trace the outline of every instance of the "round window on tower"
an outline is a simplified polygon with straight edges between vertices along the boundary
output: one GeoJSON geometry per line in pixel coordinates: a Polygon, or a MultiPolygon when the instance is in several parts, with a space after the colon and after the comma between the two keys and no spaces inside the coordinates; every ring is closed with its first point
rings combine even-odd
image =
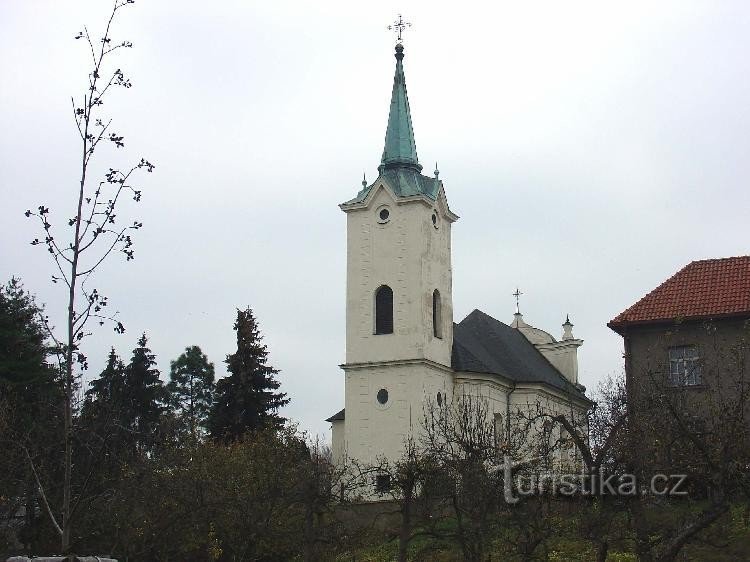
{"type": "Polygon", "coordinates": [[[391,213],[390,209],[386,206],[380,206],[376,211],[376,219],[379,224],[385,224],[389,222],[391,217],[391,213]]]}
{"type": "Polygon", "coordinates": [[[439,218],[436,212],[433,212],[431,219],[432,221],[433,226],[437,229],[439,226],[439,218]]]}
{"type": "Polygon", "coordinates": [[[381,405],[385,405],[388,402],[389,394],[387,389],[383,388],[381,388],[377,393],[376,398],[377,396],[377,400],[381,405]]]}

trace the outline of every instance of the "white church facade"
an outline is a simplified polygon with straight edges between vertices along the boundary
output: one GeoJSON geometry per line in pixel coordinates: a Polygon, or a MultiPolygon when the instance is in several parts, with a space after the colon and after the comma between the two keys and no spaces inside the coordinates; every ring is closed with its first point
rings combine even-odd
{"type": "Polygon", "coordinates": [[[342,368],[345,374],[345,408],[330,417],[334,458],[372,463],[381,458],[398,459],[408,437],[419,438],[425,404],[449,402],[462,393],[485,398],[491,415],[507,416],[514,408],[537,402],[583,411],[590,405],[578,380],[577,349],[584,343],[572,335],[572,324],[566,319],[561,340],[525,323],[518,309],[510,326],[476,309],[456,325],[453,318],[451,240],[451,228],[459,217],[450,209],[443,184],[436,171],[433,177],[423,175],[417,156],[403,67],[403,45],[396,45],[396,67],[384,150],[376,181],[364,184],[356,197],[340,205],[347,216],[346,357],[342,368]]]}

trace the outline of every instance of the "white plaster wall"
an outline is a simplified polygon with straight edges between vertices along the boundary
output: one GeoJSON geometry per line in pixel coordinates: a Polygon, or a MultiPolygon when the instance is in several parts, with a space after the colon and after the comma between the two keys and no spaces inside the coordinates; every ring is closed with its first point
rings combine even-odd
{"type": "Polygon", "coordinates": [[[332,450],[333,460],[336,465],[341,465],[346,453],[345,428],[345,420],[332,421],[332,450]]]}
{"type": "MultiPolygon", "coordinates": [[[[519,410],[532,413],[536,410],[537,406],[550,413],[576,417],[584,415],[587,405],[582,401],[572,401],[567,397],[548,388],[543,388],[537,385],[531,384],[517,387],[510,397],[510,406],[511,414],[519,410]]],[[[567,449],[558,449],[555,454],[555,459],[560,467],[564,466],[571,470],[573,466],[580,461],[575,452],[575,447],[571,446],[567,449]]],[[[533,447],[536,436],[529,434],[526,444],[533,447]]],[[[560,436],[561,428],[557,426],[555,438],[560,436]]]]}
{"type": "Polygon", "coordinates": [[[563,341],[542,345],[536,345],[537,349],[544,355],[547,360],[571,382],[575,384],[578,382],[578,369],[577,350],[582,344],[583,340],[563,340],[563,341]]]}
{"type": "Polygon", "coordinates": [[[452,309],[451,224],[447,217],[444,197],[436,204],[426,204],[424,198],[397,201],[379,181],[365,209],[347,210],[347,317],[346,364],[409,359],[428,359],[450,367],[453,318],[452,309]],[[374,335],[374,293],[382,285],[388,285],[394,292],[394,334],[374,335]],[[432,293],[436,288],[440,291],[442,302],[442,338],[434,338],[432,323],[432,293]],[[385,225],[378,222],[378,211],[386,205],[390,213],[390,219],[385,225]],[[431,218],[433,211],[439,212],[438,228],[434,228],[431,218]]]}
{"type": "Polygon", "coordinates": [[[434,400],[438,392],[451,394],[453,385],[452,373],[445,369],[423,363],[407,364],[386,364],[355,368],[344,367],[346,384],[345,397],[346,416],[345,431],[345,445],[347,457],[363,463],[375,463],[381,456],[394,461],[401,456],[406,439],[410,436],[419,439],[422,429],[424,406],[428,399],[434,400]],[[382,387],[388,391],[388,402],[382,406],[377,400],[377,393],[382,387]]]}

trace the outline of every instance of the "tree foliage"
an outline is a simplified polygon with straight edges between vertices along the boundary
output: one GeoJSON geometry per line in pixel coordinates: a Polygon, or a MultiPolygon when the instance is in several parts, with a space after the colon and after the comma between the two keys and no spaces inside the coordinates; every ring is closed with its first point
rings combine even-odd
{"type": "Polygon", "coordinates": [[[170,381],[167,386],[169,394],[169,401],[174,413],[181,421],[180,425],[194,441],[205,431],[213,400],[214,386],[214,367],[198,346],[190,346],[175,360],[170,363],[170,381]]]}
{"type": "Polygon", "coordinates": [[[255,431],[264,427],[280,427],[284,419],[278,414],[278,410],[289,402],[286,394],[278,391],[280,384],[274,376],[280,372],[268,364],[268,347],[262,343],[262,336],[252,311],[249,307],[244,310],[237,310],[237,317],[234,326],[237,342],[237,350],[225,358],[230,375],[217,382],[215,399],[209,420],[209,428],[211,437],[229,442],[238,439],[249,431],[255,431]]]}
{"type": "Polygon", "coordinates": [[[47,362],[50,352],[42,319],[43,312],[18,279],[13,279],[0,289],[0,475],[0,516],[11,517],[20,513],[24,515],[18,529],[18,538],[28,547],[39,543],[40,536],[44,533],[43,514],[44,506],[40,495],[40,483],[48,481],[56,473],[40,470],[44,467],[53,467],[58,443],[53,430],[61,424],[61,390],[57,371],[47,362]]]}

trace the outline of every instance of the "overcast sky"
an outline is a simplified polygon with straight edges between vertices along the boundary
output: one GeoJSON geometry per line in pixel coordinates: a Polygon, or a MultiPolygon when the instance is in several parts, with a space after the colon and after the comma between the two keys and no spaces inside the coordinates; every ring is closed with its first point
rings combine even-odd
{"type": "MultiPolygon", "coordinates": [[[[400,11],[413,25],[405,37],[405,68],[418,153],[427,172],[437,160],[451,209],[462,217],[453,227],[454,321],[478,308],[509,324],[518,284],[525,321],[559,336],[567,312],[584,344],[579,353],[581,382],[591,389],[603,378],[622,369],[622,341],[605,323],[691,260],[749,254],[750,237],[750,4],[746,2],[431,2],[139,1],[120,12],[113,37],[135,43],[114,60],[132,79],[133,89],[116,91],[105,108],[127,143],[125,149],[96,155],[102,168],[146,155],[158,168],[142,179],[143,201],[122,208],[120,216],[142,220],[134,262],[110,259],[96,280],[127,327],[124,336],[102,328],[86,344],[94,375],[100,370],[110,345],[127,359],[140,333],[146,331],[166,380],[170,362],[188,345],[199,345],[224,376],[224,356],[234,350],[234,309],[250,305],[256,313],[282,386],[293,400],[284,413],[315,434],[329,431],[324,419],[343,407],[345,280],[345,216],[336,206],[356,194],[364,171],[372,181],[382,152],[394,66],[394,38],[386,29],[400,11]]],[[[109,1],[1,0],[0,5],[0,281],[18,275],[58,319],[65,308],[63,288],[49,284],[52,265],[42,249],[28,245],[39,233],[22,212],[44,202],[61,224],[72,215],[80,156],[69,100],[86,85],[86,50],[73,36],[86,24],[92,33],[103,29],[109,1]]]]}

